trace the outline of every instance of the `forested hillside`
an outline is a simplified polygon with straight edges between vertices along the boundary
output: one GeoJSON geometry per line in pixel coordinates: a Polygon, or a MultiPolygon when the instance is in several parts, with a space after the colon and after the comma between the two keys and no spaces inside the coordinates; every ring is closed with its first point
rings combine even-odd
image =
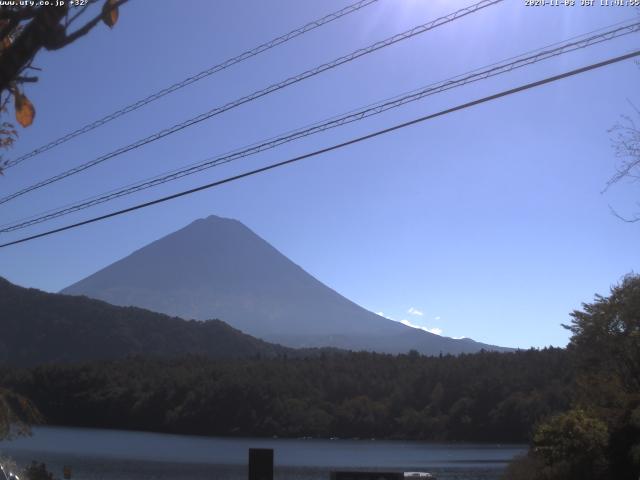
{"type": "Polygon", "coordinates": [[[572,377],[567,353],[559,348],[508,353],[487,352],[462,356],[426,357],[415,353],[397,356],[371,353],[326,354],[310,358],[288,358],[214,361],[196,357],[168,360],[129,359],[120,361],[61,366],[43,366],[28,370],[6,369],[0,372],[0,382],[33,400],[47,420],[52,424],[146,430],[209,435],[357,437],[364,438],[404,438],[430,440],[526,441],[533,425],[540,419],[568,407],[569,390],[572,377]]]}

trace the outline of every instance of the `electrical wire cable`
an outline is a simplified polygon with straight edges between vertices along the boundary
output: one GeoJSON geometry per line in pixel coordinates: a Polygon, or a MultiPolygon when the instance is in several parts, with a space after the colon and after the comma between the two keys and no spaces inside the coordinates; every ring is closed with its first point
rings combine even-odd
{"type": "Polygon", "coordinates": [[[503,2],[505,0],[481,0],[481,1],[429,22],[388,38],[316,67],[226,104],[212,109],[197,116],[151,135],[54,176],[0,198],[0,205],[28,193],[81,172],[104,162],[112,158],[141,147],[227,111],[314,76],[404,40],[409,39],[445,24],[449,23],[490,6],[503,2]]]}
{"type": "Polygon", "coordinates": [[[5,170],[69,141],[74,138],[100,127],[176,91],[217,73],[241,62],[265,52],[304,34],[338,19],[355,12],[374,3],[379,0],[360,0],[341,9],[324,16],[282,35],[200,72],[175,83],[133,103],[100,118],[12,160],[8,161],[4,167],[5,170]]]}
{"type": "Polygon", "coordinates": [[[631,22],[618,22],[617,27],[594,35],[590,32],[563,42],[556,43],[452,78],[373,104],[321,122],[300,128],[255,144],[178,169],[173,170],[144,181],[128,185],[89,199],[60,207],[41,214],[0,226],[0,233],[8,233],[35,225],[153,187],[261,152],[318,133],[370,117],[444,91],[505,73],[574,51],[592,46],[640,31],[640,21],[631,22]]]}
{"type": "Polygon", "coordinates": [[[532,82],[507,90],[430,114],[355,138],[298,156],[200,186],[139,204],[103,215],[5,243],[0,244],[0,248],[4,248],[61,232],[114,217],[162,203],[248,177],[333,151],[368,140],[395,131],[455,112],[544,85],[623,61],[640,56],[640,49],[590,65],[532,82]]]}

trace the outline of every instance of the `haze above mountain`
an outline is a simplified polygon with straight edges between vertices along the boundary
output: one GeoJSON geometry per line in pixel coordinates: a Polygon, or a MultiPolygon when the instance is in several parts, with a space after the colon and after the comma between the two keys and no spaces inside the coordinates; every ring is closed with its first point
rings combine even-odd
{"type": "Polygon", "coordinates": [[[142,248],[86,278],[64,289],[63,294],[84,295],[122,306],[136,306],[182,318],[202,320],[218,318],[248,334],[270,341],[293,347],[329,346],[359,350],[400,353],[414,349],[425,354],[477,352],[481,349],[508,350],[467,339],[456,340],[409,327],[372,313],[352,302],[314,278],[237,220],[211,216],[199,220],[142,248]]]}

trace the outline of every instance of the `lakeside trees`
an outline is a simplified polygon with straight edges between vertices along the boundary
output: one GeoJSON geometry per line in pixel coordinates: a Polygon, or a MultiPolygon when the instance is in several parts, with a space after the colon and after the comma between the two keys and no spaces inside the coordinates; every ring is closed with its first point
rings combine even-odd
{"type": "Polygon", "coordinates": [[[640,474],[640,275],[628,275],[620,284],[613,287],[609,297],[597,295],[592,303],[583,303],[583,310],[572,312],[571,324],[566,326],[573,333],[567,350],[572,359],[575,373],[571,399],[572,409],[537,426],[528,458],[515,462],[506,478],[512,480],[532,479],[551,480],[597,480],[601,479],[636,480],[640,474]]]}
{"type": "Polygon", "coordinates": [[[0,388],[0,440],[9,439],[17,435],[22,435],[29,432],[29,425],[34,422],[43,421],[37,409],[32,402],[23,396],[5,388],[0,388]]]}
{"type": "Polygon", "coordinates": [[[533,424],[543,418],[568,408],[569,388],[572,380],[569,358],[564,350],[551,348],[503,354],[491,352],[458,356],[426,357],[413,353],[398,356],[370,353],[326,353],[306,358],[256,358],[240,360],[216,360],[194,357],[175,359],[152,359],[139,357],[113,362],[98,362],[79,365],[49,365],[23,370],[7,369],[0,372],[0,382],[31,398],[49,422],[56,424],[214,435],[316,437],[402,438],[422,440],[527,441],[533,424]]]}
{"type": "Polygon", "coordinates": [[[72,364],[50,364],[27,369],[0,368],[0,385],[31,399],[50,424],[143,430],[207,435],[389,438],[422,440],[532,442],[528,456],[511,464],[505,478],[509,480],[637,480],[640,470],[640,275],[628,275],[605,297],[600,295],[571,314],[571,341],[566,349],[554,348],[507,353],[485,352],[470,355],[426,357],[414,352],[396,356],[364,352],[318,351],[306,357],[283,354],[267,357],[257,354],[249,358],[216,359],[193,356],[173,358],[130,357],[122,360],[72,364]]]}

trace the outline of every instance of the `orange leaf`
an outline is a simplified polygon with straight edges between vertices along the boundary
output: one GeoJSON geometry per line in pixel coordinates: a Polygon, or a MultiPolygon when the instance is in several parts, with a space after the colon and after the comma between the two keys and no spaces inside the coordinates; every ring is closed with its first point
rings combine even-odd
{"type": "Polygon", "coordinates": [[[118,7],[114,5],[116,5],[118,0],[107,0],[103,6],[102,15],[102,19],[105,24],[111,28],[116,24],[119,15],[118,11],[118,7]]]}
{"type": "Polygon", "coordinates": [[[30,126],[33,122],[35,115],[35,109],[33,105],[26,96],[20,93],[16,92],[14,95],[15,101],[15,109],[16,119],[22,127],[26,127],[30,126]]]}

